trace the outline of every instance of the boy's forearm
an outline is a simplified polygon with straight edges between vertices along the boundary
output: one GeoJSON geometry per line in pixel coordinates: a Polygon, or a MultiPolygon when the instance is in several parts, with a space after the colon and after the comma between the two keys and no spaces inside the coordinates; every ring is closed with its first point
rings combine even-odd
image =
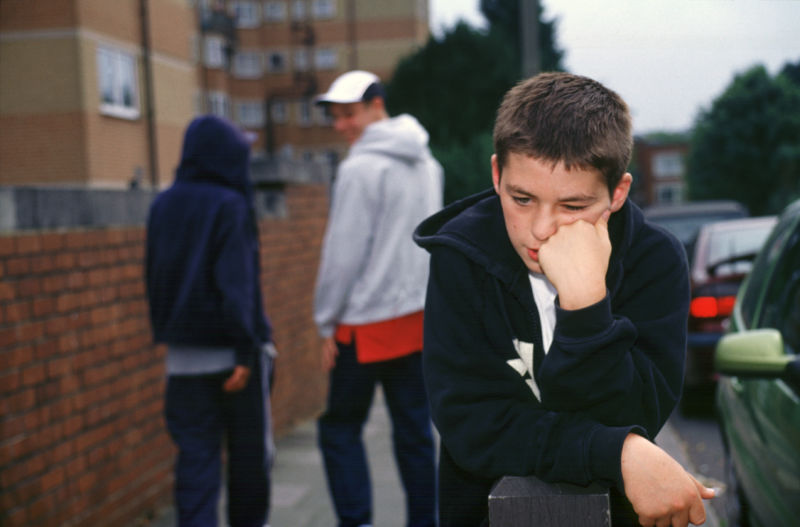
{"type": "Polygon", "coordinates": [[[645,300],[632,296],[623,303],[613,303],[609,297],[594,305],[575,311],[557,309],[557,321],[553,343],[540,368],[540,385],[543,403],[550,408],[561,411],[580,411],[607,425],[637,424],[645,427],[653,437],[676,406],[683,375],[686,334],[686,304],[680,276],[668,276],[653,294],[659,300],[650,302],[653,306],[647,315],[639,308],[645,300]]]}

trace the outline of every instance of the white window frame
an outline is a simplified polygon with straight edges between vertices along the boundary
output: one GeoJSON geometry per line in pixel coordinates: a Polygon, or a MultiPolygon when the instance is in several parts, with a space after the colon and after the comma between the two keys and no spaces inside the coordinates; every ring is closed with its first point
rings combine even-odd
{"type": "Polygon", "coordinates": [[[230,119],[231,113],[231,104],[229,95],[227,93],[218,91],[209,91],[206,96],[207,102],[208,113],[228,119],[230,119]]]}
{"type": "Polygon", "coordinates": [[[102,114],[128,119],[136,119],[140,117],[137,59],[134,55],[118,48],[103,45],[97,47],[96,54],[100,110],[102,114]]]}
{"type": "Polygon", "coordinates": [[[274,124],[284,124],[288,123],[289,119],[289,110],[288,105],[286,101],[282,99],[274,99],[271,103],[271,118],[274,124]]]}
{"type": "Polygon", "coordinates": [[[315,66],[317,70],[333,70],[337,68],[338,64],[338,54],[334,48],[317,48],[315,54],[315,66]]]}
{"type": "Polygon", "coordinates": [[[263,13],[264,20],[267,22],[282,22],[288,19],[288,10],[286,1],[282,0],[271,0],[264,2],[263,13]]]}
{"type": "Polygon", "coordinates": [[[679,203],[683,201],[684,187],[682,183],[678,182],[670,182],[668,183],[658,183],[655,187],[655,201],[662,204],[669,203],[679,203]]]}
{"type": "Polygon", "coordinates": [[[314,121],[318,124],[322,126],[332,126],[334,121],[325,107],[325,105],[314,105],[312,111],[314,121]]]}
{"type": "Polygon", "coordinates": [[[291,10],[292,20],[298,21],[306,19],[307,14],[308,10],[307,8],[307,4],[305,0],[291,0],[291,10]]]}
{"type": "Polygon", "coordinates": [[[300,127],[311,127],[313,124],[313,114],[312,106],[311,100],[305,99],[298,102],[296,106],[297,108],[297,121],[300,127]]]}
{"type": "Polygon", "coordinates": [[[336,0],[312,0],[312,7],[311,5],[312,16],[316,19],[322,20],[327,19],[332,19],[336,17],[336,11],[337,5],[336,0]]]}
{"type": "Polygon", "coordinates": [[[293,57],[293,67],[294,71],[303,72],[309,71],[311,62],[309,58],[308,48],[299,48],[294,50],[293,57]]]}
{"type": "Polygon", "coordinates": [[[267,50],[265,58],[265,71],[269,73],[282,73],[286,72],[288,68],[288,64],[287,53],[281,50],[267,50]],[[273,63],[273,56],[277,56],[280,57],[281,64],[277,68],[273,63]]]}
{"type": "Polygon", "coordinates": [[[255,28],[260,25],[261,19],[260,4],[254,0],[236,0],[232,6],[235,14],[236,26],[239,28],[255,28]]]}
{"type": "Polygon", "coordinates": [[[684,157],[682,153],[678,151],[666,151],[654,154],[652,164],[653,174],[655,178],[669,178],[680,177],[685,172],[684,161],[684,157]]]}
{"type": "Polygon", "coordinates": [[[265,120],[264,103],[260,100],[240,100],[235,103],[236,113],[236,120],[242,127],[249,128],[258,128],[264,126],[265,120]]]}
{"type": "Polygon", "coordinates": [[[206,67],[223,69],[226,67],[225,40],[222,36],[212,35],[204,36],[204,63],[206,67]]]}
{"type": "Polygon", "coordinates": [[[236,77],[248,79],[253,79],[262,77],[264,68],[263,60],[263,56],[261,52],[257,51],[240,50],[235,54],[233,61],[233,72],[236,77]]]}

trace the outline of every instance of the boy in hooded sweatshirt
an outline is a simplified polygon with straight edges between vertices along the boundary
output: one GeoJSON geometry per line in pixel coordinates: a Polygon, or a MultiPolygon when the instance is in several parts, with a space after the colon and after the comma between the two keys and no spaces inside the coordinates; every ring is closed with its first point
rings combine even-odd
{"type": "Polygon", "coordinates": [[[428,134],[412,115],[389,117],[384,106],[383,88],[377,75],[359,70],[342,74],[316,102],[326,106],[333,119],[335,129],[350,143],[350,151],[337,169],[328,224],[324,239],[315,292],[314,318],[323,341],[323,360],[331,375],[326,411],[318,421],[320,443],[330,492],[340,527],[371,525],[372,519],[371,492],[365,448],[361,434],[370,408],[376,383],[381,383],[392,421],[395,456],[407,499],[407,526],[435,526],[435,469],[433,436],[421,369],[422,319],[429,256],[412,242],[413,230],[420,221],[441,208],[443,187],[442,170],[427,146],[428,134]]]}
{"type": "Polygon", "coordinates": [[[632,152],[631,118],[622,98],[593,80],[565,73],[544,73],[522,82],[507,93],[497,113],[494,132],[495,153],[491,159],[493,189],[457,202],[420,224],[414,238],[432,254],[425,317],[424,372],[434,421],[442,438],[439,497],[441,526],[469,527],[487,524],[488,492],[502,475],[535,476],[547,481],[586,485],[596,481],[611,487],[612,525],[684,525],[704,522],[703,501],[714,495],[651,441],[672,412],[680,394],[683,374],[689,294],[687,261],[678,240],[646,223],[639,208],[627,198],[633,177],[625,172],[632,152]]]}
{"type": "Polygon", "coordinates": [[[148,217],[146,255],[146,285],[154,341],[167,344],[166,368],[167,378],[165,413],[168,430],[178,449],[175,471],[175,499],[179,526],[216,526],[218,496],[221,483],[221,461],[223,438],[227,446],[228,524],[232,527],[262,527],[267,523],[270,491],[269,472],[273,455],[269,401],[269,383],[274,347],[271,343],[271,328],[263,311],[259,275],[259,244],[249,171],[249,144],[242,132],[226,121],[212,115],[193,119],[185,133],[182,156],[173,185],[155,198],[148,217]]]}

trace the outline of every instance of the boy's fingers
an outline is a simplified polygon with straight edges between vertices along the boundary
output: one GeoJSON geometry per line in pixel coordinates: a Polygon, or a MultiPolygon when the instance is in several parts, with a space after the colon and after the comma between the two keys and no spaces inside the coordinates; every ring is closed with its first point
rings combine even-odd
{"type": "Polygon", "coordinates": [[[697,500],[691,507],[689,511],[689,522],[695,525],[700,525],[704,523],[706,518],[705,509],[702,501],[697,500]]]}

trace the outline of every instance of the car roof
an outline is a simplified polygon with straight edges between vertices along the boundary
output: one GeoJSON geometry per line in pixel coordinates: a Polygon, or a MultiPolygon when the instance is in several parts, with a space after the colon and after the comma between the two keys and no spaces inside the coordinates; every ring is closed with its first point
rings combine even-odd
{"type": "Polygon", "coordinates": [[[708,200],[665,205],[655,205],[649,206],[643,209],[645,216],[649,218],[689,215],[693,213],[724,213],[728,212],[745,216],[749,214],[745,206],[736,201],[730,200],[708,200]]]}
{"type": "Polygon", "coordinates": [[[754,227],[765,227],[776,223],[778,218],[776,215],[741,218],[717,221],[704,225],[701,229],[705,231],[711,231],[718,232],[742,229],[754,227]]]}

